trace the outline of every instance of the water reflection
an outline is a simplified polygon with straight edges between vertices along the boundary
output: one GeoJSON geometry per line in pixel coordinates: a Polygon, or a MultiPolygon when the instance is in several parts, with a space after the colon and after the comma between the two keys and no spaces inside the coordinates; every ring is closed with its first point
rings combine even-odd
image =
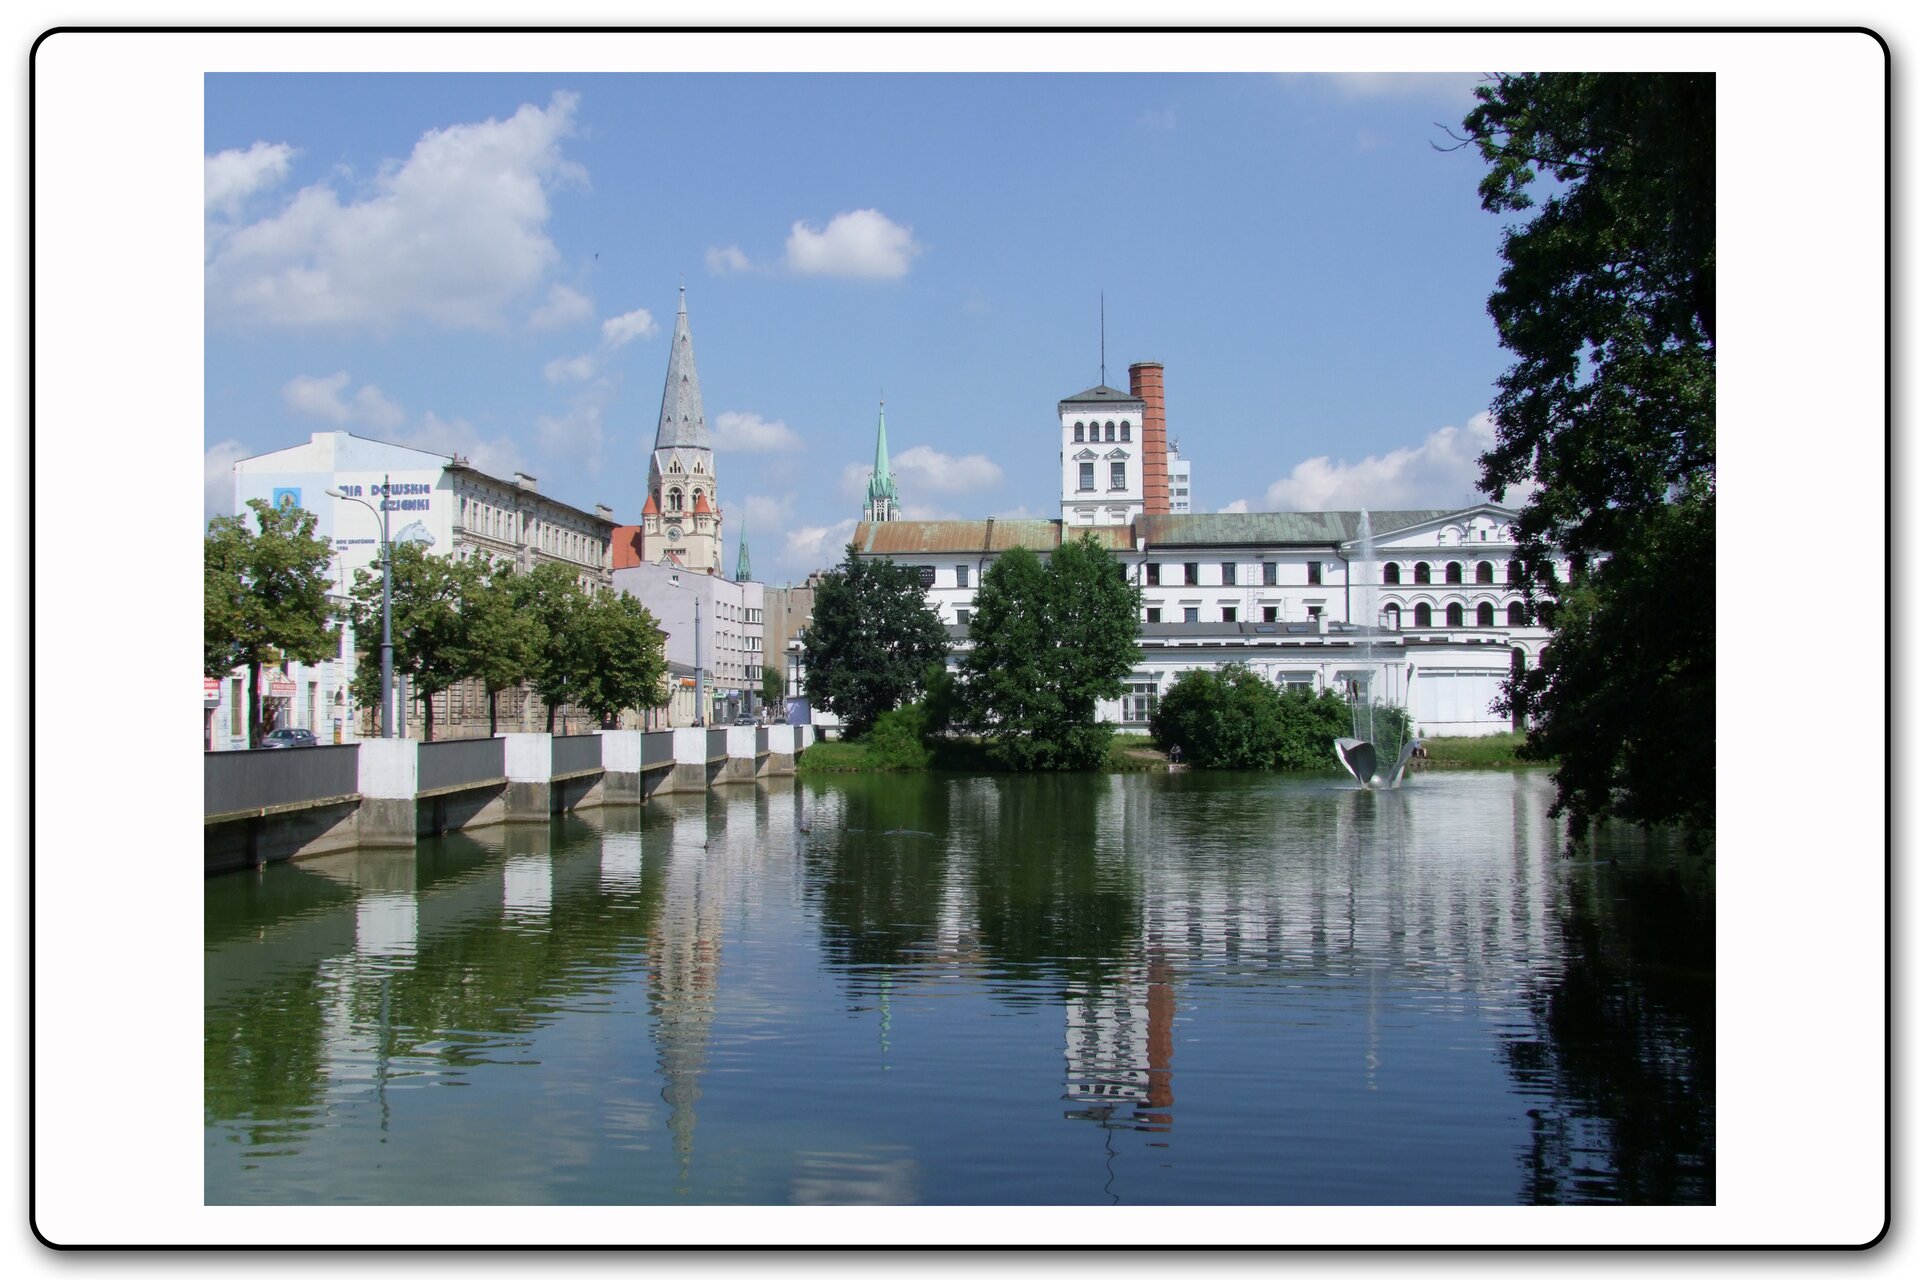
{"type": "Polygon", "coordinates": [[[867,777],[754,786],[425,841],[417,852],[337,855],[208,881],[206,929],[206,1179],[210,1202],[961,1203],[1711,1202],[1713,1189],[1712,881],[1682,854],[1626,841],[1591,863],[1561,859],[1544,779],[1506,774],[1419,780],[1396,792],[1362,792],[1315,780],[1185,774],[1171,777],[867,777]]]}

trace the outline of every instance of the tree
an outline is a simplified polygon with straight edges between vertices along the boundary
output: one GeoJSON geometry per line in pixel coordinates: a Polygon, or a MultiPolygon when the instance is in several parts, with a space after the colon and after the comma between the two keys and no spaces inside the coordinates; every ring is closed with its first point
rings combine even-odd
{"type": "Polygon", "coordinates": [[[576,700],[591,668],[591,651],[581,619],[588,599],[573,570],[555,561],[537,563],[528,573],[513,578],[517,607],[531,617],[540,635],[527,681],[546,705],[546,732],[553,733],[558,708],[576,700]]]}
{"type": "MultiPolygon", "coordinates": [[[[467,675],[465,632],[461,615],[462,575],[451,560],[430,553],[421,544],[408,542],[391,545],[393,669],[396,679],[404,674],[414,695],[423,700],[426,741],[434,741],[433,697],[467,675]]],[[[359,658],[352,682],[353,697],[362,707],[379,705],[382,655],[376,638],[383,633],[383,576],[377,568],[356,570],[351,612],[359,658]]]]}
{"type": "Polygon", "coordinates": [[[260,498],[247,501],[254,523],[245,515],[215,517],[209,524],[204,545],[204,676],[221,677],[239,667],[246,667],[252,692],[248,710],[248,745],[258,746],[262,724],[263,667],[285,661],[317,662],[338,653],[338,632],[329,619],[331,540],[314,535],[316,516],[296,507],[276,508],[260,498]]]}
{"type": "Polygon", "coordinates": [[[784,682],[779,668],[771,663],[779,661],[779,655],[766,655],[773,661],[762,667],[761,686],[762,703],[769,708],[784,711],[784,682]]]}
{"type": "Polygon", "coordinates": [[[656,706],[665,701],[667,665],[664,650],[664,633],[653,616],[636,598],[618,591],[602,591],[589,596],[577,616],[579,644],[574,647],[584,660],[573,690],[573,701],[603,723],[624,709],[656,706]]]}
{"type": "Polygon", "coordinates": [[[1164,747],[1178,743],[1187,762],[1201,768],[1240,769],[1325,769],[1333,763],[1332,740],[1351,733],[1349,702],[1330,689],[1313,696],[1302,687],[1284,692],[1243,664],[1235,663],[1214,672],[1203,670],[1184,671],[1157,704],[1150,723],[1155,740],[1164,747]]]}
{"type": "Polygon", "coordinates": [[[466,674],[480,681],[488,696],[489,737],[497,733],[497,697],[499,692],[519,685],[528,679],[545,636],[534,614],[519,607],[514,568],[506,563],[494,565],[475,559],[459,563],[462,629],[466,674]]]}
{"type": "Polygon", "coordinates": [[[1097,701],[1122,696],[1125,677],[1139,660],[1140,590],[1126,579],[1121,563],[1089,536],[1059,546],[1044,567],[1032,551],[1018,547],[1002,555],[982,577],[970,631],[974,644],[962,663],[968,717],[987,739],[989,755],[1005,767],[1021,769],[1074,769],[1094,767],[1105,759],[1112,728],[1095,720],[1097,701]]]}
{"type": "Polygon", "coordinates": [[[1504,268],[1487,307],[1516,363],[1498,380],[1496,446],[1483,457],[1481,488],[1500,501],[1513,486],[1532,486],[1516,527],[1518,551],[1534,608],[1552,607],[1554,632],[1539,666],[1507,682],[1506,705],[1530,715],[1529,752],[1559,757],[1557,813],[1566,813],[1576,840],[1600,816],[1711,827],[1714,813],[1713,662],[1715,463],[1715,86],[1713,74],[1505,74],[1480,87],[1463,129],[1491,167],[1479,190],[1488,212],[1528,215],[1504,236],[1504,268]],[[1568,583],[1541,582],[1557,547],[1570,558],[1568,583]],[[1552,191],[1536,209],[1531,188],[1542,172],[1554,179],[1552,191]]]}
{"type": "Polygon", "coordinates": [[[806,695],[811,703],[827,708],[844,721],[850,738],[867,734],[882,713],[913,699],[921,689],[926,668],[944,660],[948,647],[947,634],[914,569],[885,559],[861,559],[850,544],[841,567],[823,576],[816,590],[812,622],[803,635],[806,652],[806,695]]]}

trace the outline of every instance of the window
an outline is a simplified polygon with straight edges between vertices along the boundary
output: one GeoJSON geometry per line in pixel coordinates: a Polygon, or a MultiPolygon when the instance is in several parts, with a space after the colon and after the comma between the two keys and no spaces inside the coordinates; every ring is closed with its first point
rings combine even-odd
{"type": "Polygon", "coordinates": [[[1306,565],[1307,571],[1307,581],[1309,585],[1320,585],[1322,581],[1322,569],[1321,562],[1315,561],[1308,561],[1306,565]]]}
{"type": "Polygon", "coordinates": [[[1145,620],[1150,623],[1159,623],[1161,620],[1161,610],[1157,607],[1150,607],[1145,610],[1145,620]]]}
{"type": "Polygon", "coordinates": [[[1222,621],[1229,623],[1237,622],[1237,607],[1233,606],[1224,606],[1222,609],[1222,621]]]}
{"type": "Polygon", "coordinates": [[[1198,622],[1198,607],[1185,607],[1183,610],[1183,621],[1191,623],[1198,622]]]}
{"type": "Polygon", "coordinates": [[[1509,585],[1521,585],[1523,581],[1523,574],[1519,560],[1509,560],[1507,567],[1507,575],[1506,580],[1509,585]]]}
{"type": "Polygon", "coordinates": [[[1388,604],[1383,611],[1383,623],[1388,629],[1396,631],[1401,630],[1401,610],[1399,604],[1388,604]]]}
{"type": "Polygon", "coordinates": [[[1277,606],[1263,606],[1262,611],[1262,621],[1270,623],[1278,621],[1278,613],[1279,611],[1277,606]]]}
{"type": "Polygon", "coordinates": [[[683,494],[679,488],[669,489],[668,502],[668,510],[674,512],[679,512],[683,510],[683,494]]]}
{"type": "Polygon", "coordinates": [[[1489,602],[1482,602],[1476,609],[1476,622],[1479,627],[1492,627],[1495,623],[1495,609],[1493,604],[1489,602]]]}
{"type": "Polygon", "coordinates": [[[1266,562],[1261,565],[1262,575],[1262,584],[1268,586],[1277,586],[1277,564],[1273,562],[1266,562]]]}
{"type": "Polygon", "coordinates": [[[1157,683],[1150,681],[1137,681],[1129,683],[1125,709],[1125,719],[1130,722],[1144,722],[1150,720],[1156,708],[1157,702],[1157,683]]]}
{"type": "Polygon", "coordinates": [[[1120,434],[1119,438],[1121,442],[1130,442],[1131,438],[1130,431],[1130,423],[1126,421],[1120,422],[1120,434]]]}
{"type": "Polygon", "coordinates": [[[1322,606],[1317,605],[1308,605],[1306,611],[1309,619],[1317,621],[1322,615],[1322,606]]]}
{"type": "Polygon", "coordinates": [[[1076,423],[1073,429],[1073,438],[1076,443],[1080,443],[1084,442],[1084,428],[1082,424],[1076,423]]]}
{"type": "Polygon", "coordinates": [[[1110,489],[1123,490],[1127,487],[1126,474],[1126,464],[1122,462],[1112,462],[1110,466],[1110,489]]]}
{"type": "Polygon", "coordinates": [[[1157,563],[1147,563],[1146,568],[1146,585],[1160,586],[1160,572],[1161,566],[1157,563]]]}
{"type": "Polygon", "coordinates": [[[1540,567],[1538,577],[1539,581],[1543,583],[1554,583],[1556,579],[1555,568],[1552,562],[1543,562],[1540,567]]]}
{"type": "Polygon", "coordinates": [[[1236,579],[1236,565],[1232,562],[1223,562],[1221,566],[1221,576],[1222,585],[1235,585],[1236,579]]]}
{"type": "Polygon", "coordinates": [[[956,609],[956,617],[959,624],[963,626],[970,625],[971,615],[971,610],[964,608],[956,609]]]}
{"type": "Polygon", "coordinates": [[[1446,565],[1445,574],[1446,584],[1455,585],[1463,583],[1463,566],[1458,562],[1450,562],[1446,565]]]}
{"type": "Polygon", "coordinates": [[[1186,585],[1198,585],[1199,581],[1197,562],[1185,562],[1184,567],[1184,580],[1186,585]]]}
{"type": "Polygon", "coordinates": [[[1511,627],[1519,627],[1525,625],[1525,615],[1524,606],[1518,601],[1508,604],[1507,611],[1507,625],[1511,627]]]}
{"type": "Polygon", "coordinates": [[[1387,562],[1383,568],[1383,582],[1388,585],[1401,585],[1401,572],[1400,565],[1396,562],[1387,562]]]}
{"type": "Polygon", "coordinates": [[[1431,605],[1424,603],[1420,603],[1415,606],[1414,617],[1414,625],[1416,629],[1425,629],[1432,627],[1432,616],[1431,605]]]}
{"type": "Polygon", "coordinates": [[[1094,464],[1090,462],[1084,462],[1079,465],[1079,482],[1078,487],[1080,491],[1091,491],[1094,486],[1094,464]]]}
{"type": "Polygon", "coordinates": [[[1116,438],[1115,431],[1115,424],[1110,421],[1105,425],[1105,431],[1104,440],[1107,442],[1114,442],[1116,438]]]}
{"type": "Polygon", "coordinates": [[[1446,612],[1447,626],[1456,628],[1464,626],[1464,606],[1457,602],[1448,605],[1446,612]]]}

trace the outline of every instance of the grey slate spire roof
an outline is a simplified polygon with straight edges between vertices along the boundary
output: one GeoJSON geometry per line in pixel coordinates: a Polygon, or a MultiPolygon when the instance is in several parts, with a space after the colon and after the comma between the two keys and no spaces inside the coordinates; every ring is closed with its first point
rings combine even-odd
{"type": "Polygon", "coordinates": [[[684,285],[682,285],[654,450],[685,448],[712,449],[705,425],[703,408],[687,316],[684,285]]]}

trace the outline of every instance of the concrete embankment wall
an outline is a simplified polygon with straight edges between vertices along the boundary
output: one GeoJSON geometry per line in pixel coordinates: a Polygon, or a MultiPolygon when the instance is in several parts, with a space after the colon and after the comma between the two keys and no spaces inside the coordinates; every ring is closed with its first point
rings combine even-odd
{"type": "Polygon", "coordinates": [[[688,728],[660,731],[612,731],[566,737],[533,732],[439,743],[377,738],[346,746],[269,751],[208,753],[205,757],[205,872],[210,874],[315,854],[362,847],[411,847],[423,836],[496,823],[548,822],[557,812],[641,803],[655,794],[683,792],[789,774],[816,732],[811,726],[733,727],[718,729],[688,728]]]}

